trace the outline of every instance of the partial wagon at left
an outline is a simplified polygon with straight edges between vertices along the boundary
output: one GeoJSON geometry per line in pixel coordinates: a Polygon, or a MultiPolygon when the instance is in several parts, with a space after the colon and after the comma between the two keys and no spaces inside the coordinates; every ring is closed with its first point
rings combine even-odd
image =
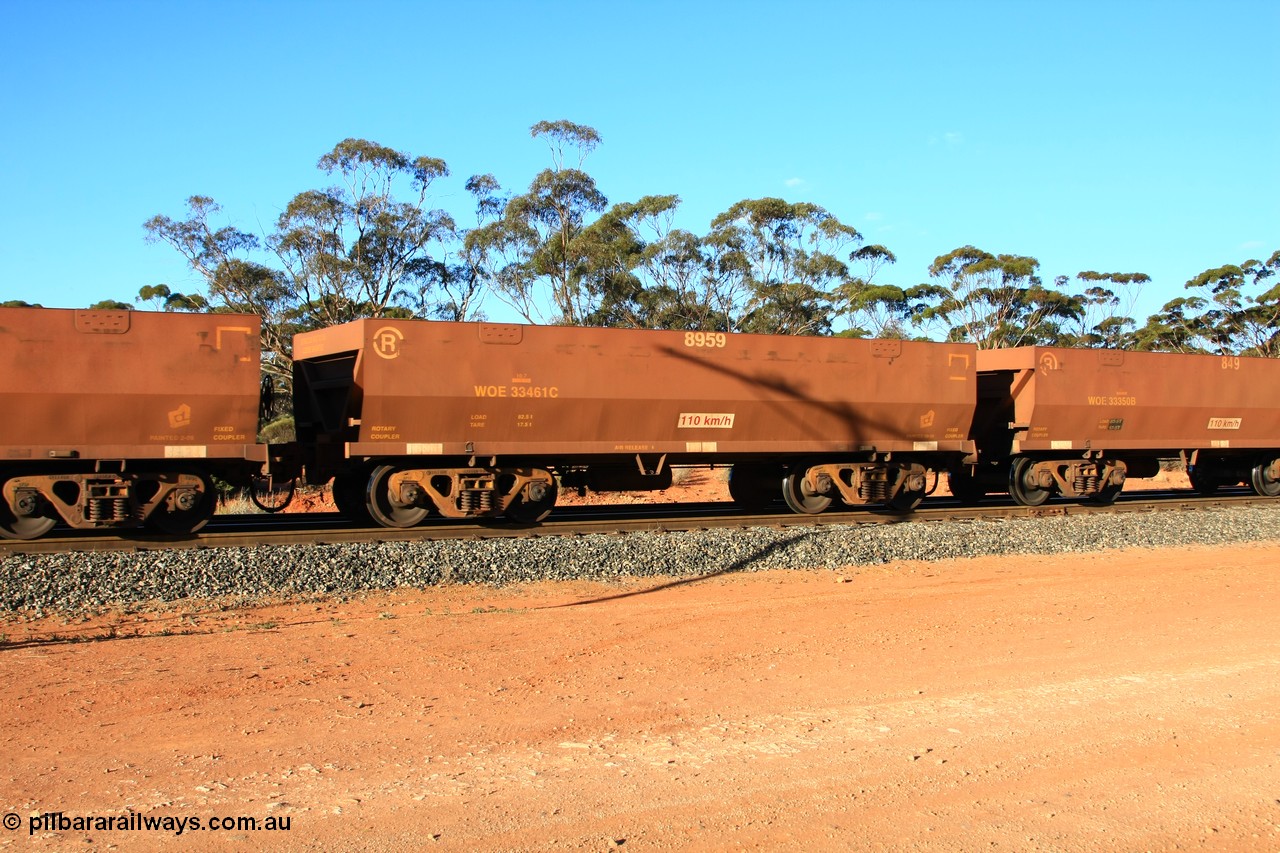
{"type": "Polygon", "coordinates": [[[0,537],[26,539],[42,536],[60,520],[71,527],[113,529],[148,526],[170,533],[193,532],[205,524],[217,506],[211,477],[244,486],[264,470],[268,449],[256,440],[261,396],[260,320],[257,316],[237,314],[177,314],[133,311],[2,308],[0,316],[0,396],[4,409],[0,424],[0,537]]]}

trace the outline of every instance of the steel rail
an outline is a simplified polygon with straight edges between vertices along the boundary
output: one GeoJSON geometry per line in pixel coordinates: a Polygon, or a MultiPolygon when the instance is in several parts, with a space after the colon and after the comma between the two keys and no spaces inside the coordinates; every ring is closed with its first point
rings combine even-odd
{"type": "Polygon", "coordinates": [[[503,522],[480,523],[433,519],[411,529],[353,528],[337,513],[301,513],[280,515],[218,516],[202,531],[187,535],[168,535],[145,531],[125,531],[107,536],[95,531],[60,530],[48,537],[32,541],[0,540],[0,556],[98,551],[130,552],[193,548],[250,547],[269,545],[330,545],[356,543],[621,534],[636,532],[671,532],[723,528],[827,526],[1074,516],[1101,513],[1146,513],[1231,508],[1254,505],[1280,505],[1275,498],[1260,497],[1244,489],[1208,496],[1186,491],[1126,493],[1108,507],[1057,499],[1039,507],[1025,507],[994,497],[975,505],[958,506],[952,498],[929,499],[912,513],[896,513],[878,509],[835,509],[816,515],[793,514],[780,506],[777,511],[746,514],[728,502],[665,504],[574,506],[560,508],[542,524],[520,525],[503,522]]]}

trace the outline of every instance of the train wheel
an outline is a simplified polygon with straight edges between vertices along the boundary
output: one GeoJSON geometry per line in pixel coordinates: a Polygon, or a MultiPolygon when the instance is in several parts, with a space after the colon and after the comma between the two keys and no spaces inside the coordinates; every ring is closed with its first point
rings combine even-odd
{"type": "Polygon", "coordinates": [[[296,488],[296,479],[290,478],[283,487],[270,477],[254,477],[250,486],[250,498],[253,504],[266,513],[273,514],[283,511],[292,501],[296,488]]]}
{"type": "Polygon", "coordinates": [[[528,524],[541,522],[551,513],[558,497],[558,487],[553,479],[550,484],[538,482],[530,484],[528,488],[536,491],[535,487],[541,486],[542,496],[531,500],[526,500],[523,495],[518,496],[506,511],[507,517],[519,523],[524,523],[528,524]]]}
{"type": "Polygon", "coordinates": [[[728,491],[735,504],[747,510],[763,510],[782,497],[778,487],[777,466],[734,464],[729,472],[728,491]]]}
{"type": "Polygon", "coordinates": [[[788,507],[793,511],[800,514],[819,514],[828,508],[832,501],[832,497],[812,492],[806,484],[805,469],[798,467],[783,479],[783,498],[788,507]]]}
{"type": "Polygon", "coordinates": [[[974,503],[982,499],[987,493],[985,488],[979,483],[978,479],[966,470],[962,469],[953,469],[948,472],[948,488],[953,496],[965,503],[974,503]]]}
{"type": "Polygon", "coordinates": [[[201,490],[197,492],[184,489],[176,498],[177,509],[168,510],[160,506],[146,519],[149,525],[165,533],[179,535],[197,532],[205,526],[215,513],[217,504],[211,480],[207,475],[195,472],[183,472],[199,478],[201,482],[201,490]]]}
{"type": "Polygon", "coordinates": [[[1010,473],[1010,493],[1016,502],[1024,506],[1034,507],[1044,504],[1052,496],[1052,488],[1045,488],[1039,485],[1035,477],[1035,464],[1033,460],[1026,458],[1019,458],[1014,460],[1010,473]]]}
{"type": "Polygon", "coordinates": [[[1263,459],[1251,471],[1251,484],[1254,490],[1258,495],[1270,497],[1280,496],[1280,477],[1275,476],[1280,466],[1280,460],[1272,459],[1263,459]]]}
{"type": "Polygon", "coordinates": [[[917,508],[925,497],[925,492],[921,490],[910,490],[903,488],[884,505],[889,509],[898,512],[910,512],[917,508]]]}
{"type": "Polygon", "coordinates": [[[394,466],[384,465],[374,469],[369,477],[365,499],[366,508],[370,517],[376,522],[384,527],[407,528],[415,526],[425,519],[429,513],[429,508],[403,503],[397,495],[393,495],[389,487],[390,477],[398,471],[394,466]]]}
{"type": "Polygon", "coordinates": [[[340,513],[347,519],[357,525],[370,525],[372,521],[365,504],[365,487],[368,481],[368,476],[361,472],[336,474],[332,481],[331,489],[334,503],[340,513]]]}
{"type": "Polygon", "coordinates": [[[1219,480],[1201,466],[1192,466],[1188,472],[1189,481],[1193,489],[1203,495],[1211,495],[1218,491],[1220,484],[1219,480]]]}
{"type": "MultiPolygon", "coordinates": [[[[57,519],[44,514],[19,516],[15,515],[6,501],[0,498],[0,538],[12,540],[32,540],[45,535],[55,526],[57,519]]],[[[44,509],[39,505],[43,500],[33,494],[29,499],[36,502],[32,509],[44,509]]]]}

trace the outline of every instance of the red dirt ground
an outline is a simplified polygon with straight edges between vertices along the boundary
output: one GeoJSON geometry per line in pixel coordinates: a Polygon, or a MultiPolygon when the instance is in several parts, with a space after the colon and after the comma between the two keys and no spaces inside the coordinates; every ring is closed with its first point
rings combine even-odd
{"type": "Polygon", "coordinates": [[[1144,851],[1173,850],[1274,851],[1280,849],[1280,544],[903,563],[838,571],[780,571],[693,579],[435,588],[246,609],[195,601],[146,614],[3,624],[0,807],[20,828],[0,831],[0,849],[199,851],[238,846],[277,850],[561,850],[780,849],[1144,851]],[[289,831],[169,832],[27,830],[33,814],[289,818],[289,831]]]}

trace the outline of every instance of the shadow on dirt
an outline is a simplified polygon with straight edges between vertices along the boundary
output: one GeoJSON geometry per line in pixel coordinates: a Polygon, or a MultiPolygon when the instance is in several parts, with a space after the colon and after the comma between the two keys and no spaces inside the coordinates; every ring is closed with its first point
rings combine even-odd
{"type": "Polygon", "coordinates": [[[596,604],[656,593],[743,571],[752,565],[772,555],[793,544],[814,536],[816,531],[803,531],[772,543],[724,568],[702,575],[674,580],[647,589],[562,604],[548,606],[540,609],[558,609],[596,604]]]}

